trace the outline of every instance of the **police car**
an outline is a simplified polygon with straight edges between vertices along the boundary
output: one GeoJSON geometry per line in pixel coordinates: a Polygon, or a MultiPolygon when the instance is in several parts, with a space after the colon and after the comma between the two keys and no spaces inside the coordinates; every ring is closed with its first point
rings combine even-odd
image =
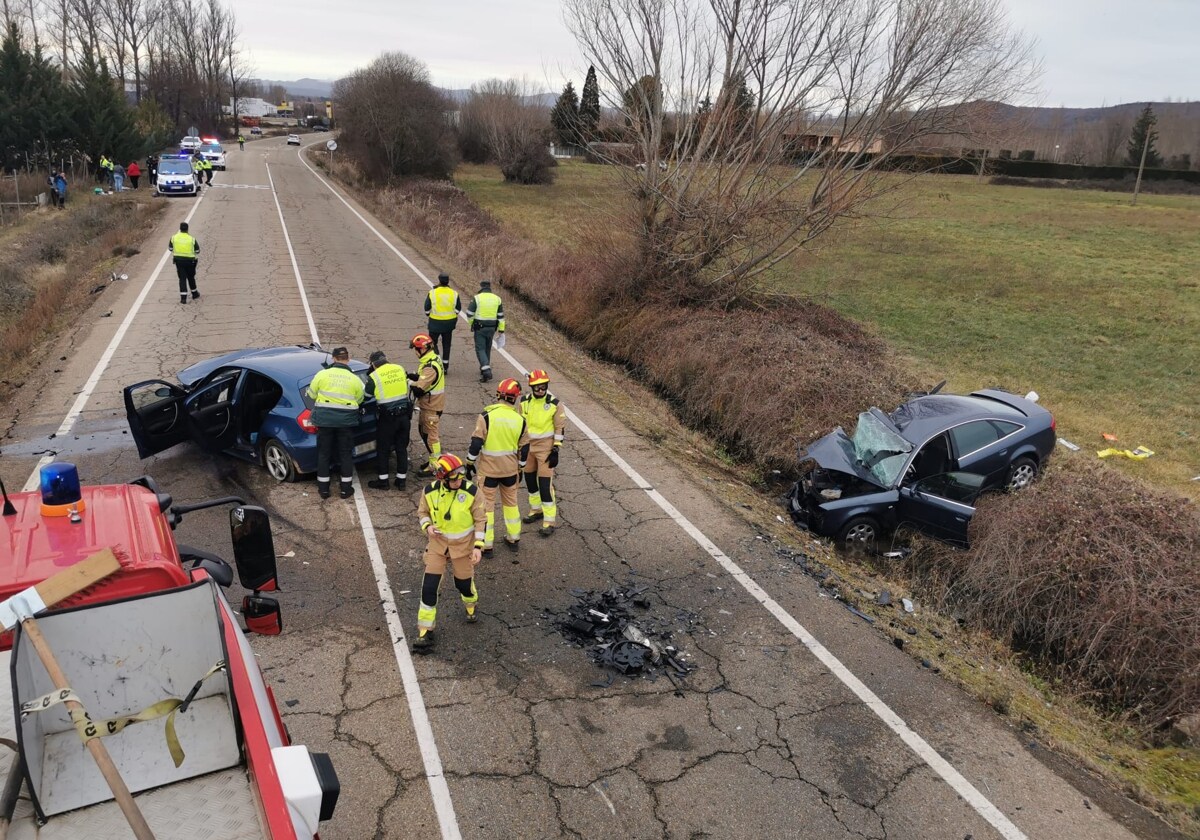
{"type": "Polygon", "coordinates": [[[201,147],[201,141],[199,137],[189,135],[183,138],[180,142],[179,147],[181,151],[188,152],[194,152],[201,147]]]}
{"type": "Polygon", "coordinates": [[[187,155],[163,155],[159,158],[155,188],[162,194],[182,194],[195,195],[198,191],[198,180],[194,171],[191,156],[187,155]]]}
{"type": "Polygon", "coordinates": [[[214,169],[222,171],[226,170],[226,154],[219,142],[216,138],[203,138],[203,142],[199,147],[199,151],[202,157],[211,163],[214,169]]]}

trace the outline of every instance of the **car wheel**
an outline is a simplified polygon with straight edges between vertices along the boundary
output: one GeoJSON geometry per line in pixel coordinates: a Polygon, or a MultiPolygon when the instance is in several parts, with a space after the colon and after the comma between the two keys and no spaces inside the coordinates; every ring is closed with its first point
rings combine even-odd
{"type": "Polygon", "coordinates": [[[294,462],[290,455],[280,442],[275,439],[271,439],[266,444],[263,451],[264,464],[269,474],[279,482],[291,482],[296,480],[296,472],[294,462]]]}
{"type": "Polygon", "coordinates": [[[1037,463],[1029,457],[1020,457],[1013,462],[1009,469],[1008,477],[1005,486],[1006,491],[1013,492],[1025,489],[1032,484],[1037,475],[1037,463]]]}
{"type": "Polygon", "coordinates": [[[859,516],[850,520],[840,531],[837,542],[845,548],[870,552],[875,550],[879,539],[879,527],[875,520],[868,516],[859,516]]]}

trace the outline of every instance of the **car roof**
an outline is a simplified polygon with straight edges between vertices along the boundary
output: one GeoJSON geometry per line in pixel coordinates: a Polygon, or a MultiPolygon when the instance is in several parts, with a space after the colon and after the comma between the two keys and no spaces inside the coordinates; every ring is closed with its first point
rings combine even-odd
{"type": "Polygon", "coordinates": [[[916,398],[902,405],[887,416],[906,440],[920,444],[934,435],[953,426],[976,419],[1006,419],[1012,422],[1023,423],[1036,414],[1048,412],[1029,400],[999,390],[985,390],[966,395],[936,394],[916,398]]]}
{"type": "MultiPolygon", "coordinates": [[[[230,366],[240,367],[260,373],[282,382],[293,381],[297,382],[314,375],[332,360],[327,351],[309,346],[291,345],[275,347],[238,350],[197,363],[181,371],[178,376],[181,383],[189,387],[219,368],[230,366]]],[[[368,370],[368,365],[358,360],[351,360],[350,366],[356,373],[368,370]]]]}

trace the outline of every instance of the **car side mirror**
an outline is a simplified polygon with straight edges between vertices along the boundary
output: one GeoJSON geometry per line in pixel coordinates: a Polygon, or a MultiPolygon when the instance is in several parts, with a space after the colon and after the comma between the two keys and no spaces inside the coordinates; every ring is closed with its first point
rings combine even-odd
{"type": "Polygon", "coordinates": [[[282,616],[279,602],[273,598],[257,595],[248,595],[243,597],[242,608],[242,613],[246,623],[247,630],[253,632],[264,635],[279,635],[282,631],[282,616]]]}
{"type": "Polygon", "coordinates": [[[277,589],[277,573],[276,558],[269,517],[262,507],[241,505],[230,511],[231,538],[240,583],[245,590],[260,591],[273,591],[277,589]]]}
{"type": "Polygon", "coordinates": [[[172,395],[171,389],[166,387],[161,387],[154,391],[155,396],[161,398],[170,398],[172,395]]]}

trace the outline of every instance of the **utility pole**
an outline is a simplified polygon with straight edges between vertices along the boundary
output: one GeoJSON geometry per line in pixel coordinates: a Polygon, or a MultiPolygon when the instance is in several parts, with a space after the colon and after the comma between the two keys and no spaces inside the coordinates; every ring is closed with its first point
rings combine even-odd
{"type": "Polygon", "coordinates": [[[1143,140],[1143,148],[1140,160],[1133,198],[1132,205],[1136,206],[1142,180],[1145,163],[1153,129],[1153,125],[1148,123],[1143,140]]]}

